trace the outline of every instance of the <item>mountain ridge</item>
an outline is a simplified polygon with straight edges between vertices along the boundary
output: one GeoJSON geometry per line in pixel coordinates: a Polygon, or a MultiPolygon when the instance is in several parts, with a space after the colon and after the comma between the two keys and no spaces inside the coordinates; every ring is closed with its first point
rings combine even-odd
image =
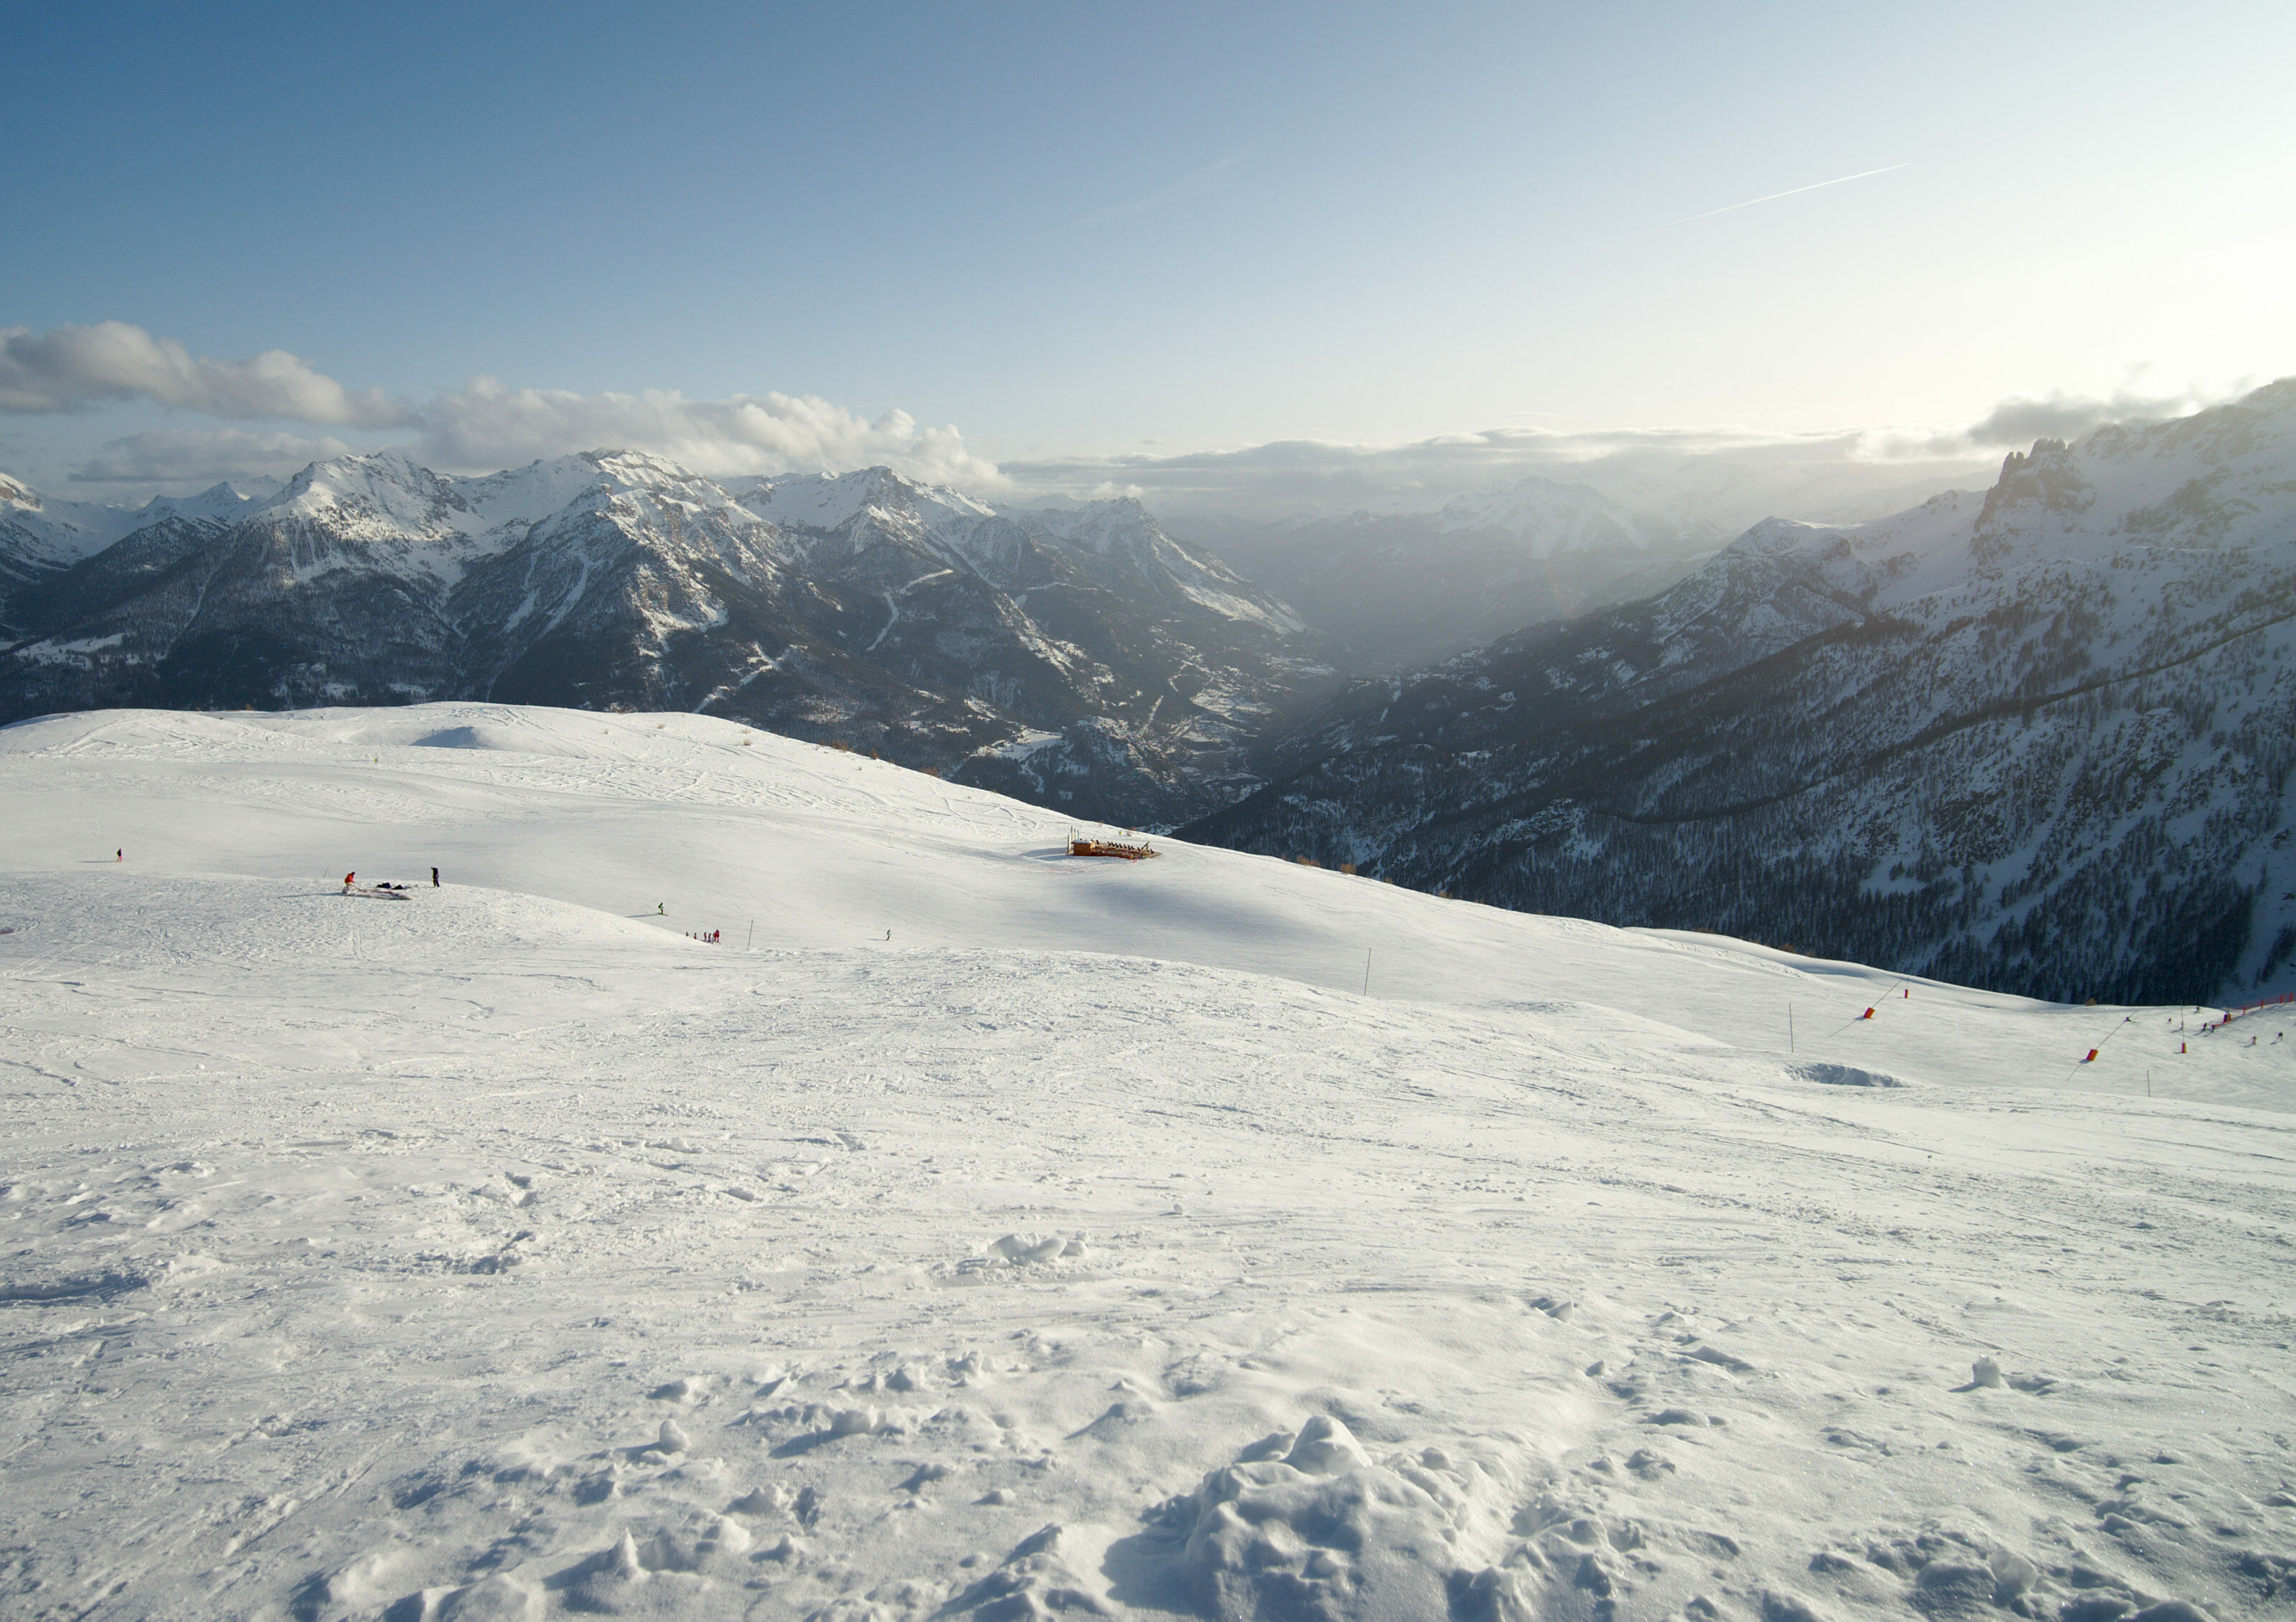
{"type": "Polygon", "coordinates": [[[596,451],[466,479],[439,475],[392,451],[315,462],[274,492],[136,524],[104,545],[88,520],[69,534],[24,490],[0,539],[0,618],[15,635],[0,651],[0,715],[134,704],[239,708],[463,697],[633,709],[693,708],[856,747],[1128,825],[1167,826],[1229,798],[1249,781],[1248,743],[1283,707],[1334,679],[1329,643],[1217,559],[1169,538],[1137,502],[1001,512],[959,492],[915,484],[888,470],[718,483],[645,453],[596,451]]]}
{"type": "Polygon", "coordinates": [[[1892,518],[1848,527],[1766,520],[1659,596],[1513,636],[1406,676],[1352,685],[1269,750],[1270,785],[1185,831],[1210,843],[1357,864],[1424,889],[1606,922],[1713,929],[2031,995],[2169,1000],[2296,986],[2296,810],[2288,795],[2296,720],[2296,381],[2194,416],[2013,452],[1988,491],[1943,494],[1892,518]]]}

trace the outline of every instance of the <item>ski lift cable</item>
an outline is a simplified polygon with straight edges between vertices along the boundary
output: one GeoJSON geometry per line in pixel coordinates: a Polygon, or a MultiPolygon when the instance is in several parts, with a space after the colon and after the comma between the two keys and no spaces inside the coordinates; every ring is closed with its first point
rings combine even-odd
{"type": "Polygon", "coordinates": [[[2105,1045],[2123,1028],[2133,1022],[2134,1015],[2127,1015],[2114,1026],[2067,1071],[2064,1079],[2070,1080],[2081,1066],[2095,1061],[2105,1045]]]}

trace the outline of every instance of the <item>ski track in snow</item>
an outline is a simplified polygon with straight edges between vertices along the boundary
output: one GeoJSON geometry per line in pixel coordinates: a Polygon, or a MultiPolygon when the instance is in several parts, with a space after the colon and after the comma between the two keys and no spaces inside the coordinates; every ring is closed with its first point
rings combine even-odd
{"type": "Polygon", "coordinates": [[[1510,914],[1169,840],[1142,864],[1065,858],[1066,817],[720,721],[438,704],[396,711],[59,717],[0,731],[0,1076],[10,1129],[0,1190],[0,1595],[23,1617],[1023,1617],[1070,1613],[1800,1621],[1869,1613],[2183,1621],[2283,1611],[2296,1559],[2292,1053],[2267,1014],[2202,1038],[2202,1012],[2049,1007],[1721,940],[1510,914]],[[402,905],[340,894],[340,873],[419,881],[437,861],[447,882],[402,905]]]}

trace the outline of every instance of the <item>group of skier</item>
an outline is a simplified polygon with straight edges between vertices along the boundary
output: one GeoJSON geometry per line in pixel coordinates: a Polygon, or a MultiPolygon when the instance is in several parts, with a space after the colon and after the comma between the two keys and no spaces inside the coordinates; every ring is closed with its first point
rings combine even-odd
{"type": "MultiPolygon", "coordinates": [[[[376,889],[392,891],[406,890],[415,887],[387,881],[382,881],[370,888],[376,889]]],[[[356,870],[345,873],[342,882],[344,895],[350,894],[356,888],[356,870]]],[[[440,888],[439,869],[434,865],[430,867],[430,883],[433,888],[440,888]]]]}

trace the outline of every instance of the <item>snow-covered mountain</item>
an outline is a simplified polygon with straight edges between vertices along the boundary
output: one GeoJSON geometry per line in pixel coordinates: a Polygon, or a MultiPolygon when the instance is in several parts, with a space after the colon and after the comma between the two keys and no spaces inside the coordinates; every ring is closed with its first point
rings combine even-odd
{"type": "Polygon", "coordinates": [[[0,473],[0,638],[53,609],[37,598],[20,604],[17,600],[74,565],[97,554],[133,534],[152,531],[141,551],[146,557],[166,547],[158,532],[179,535],[205,534],[238,518],[260,498],[278,489],[275,481],[259,481],[246,493],[225,482],[187,498],[156,497],[136,508],[49,499],[14,479],[0,473]]]}
{"type": "Polygon", "coordinates": [[[193,708],[398,702],[455,696],[586,706],[705,710],[867,750],[1124,824],[1166,825],[1222,804],[1250,785],[1243,749],[1290,704],[1331,680],[1323,643],[1287,609],[1205,553],[1172,541],[1134,501],[1044,512],[996,511],[957,492],[915,485],[889,471],[717,483],[644,454],[596,452],[470,479],[443,477],[390,452],[320,462],[259,498],[227,489],[131,512],[53,504],[13,482],[0,493],[0,621],[12,635],[0,659],[0,717],[129,702],[193,708]]]}
{"type": "Polygon", "coordinates": [[[1567,619],[1603,605],[1644,596],[1678,579],[1726,537],[1639,511],[1587,487],[1531,477],[1505,487],[1456,496],[1433,511],[1366,509],[1226,531],[1220,554],[1348,647],[1360,669],[1399,668],[1443,658],[1533,624],[1567,619]]]}
{"type": "Polygon", "coordinates": [[[1989,493],[1943,495],[1894,518],[1846,528],[1767,521],[1657,598],[1522,634],[1416,676],[1354,686],[1276,750],[1275,782],[1190,832],[1244,848],[1358,863],[1400,881],[1529,910],[1723,930],[1973,983],[2063,998],[2189,999],[2296,986],[2296,381],[2193,417],[2013,454],[1989,493]]]}

